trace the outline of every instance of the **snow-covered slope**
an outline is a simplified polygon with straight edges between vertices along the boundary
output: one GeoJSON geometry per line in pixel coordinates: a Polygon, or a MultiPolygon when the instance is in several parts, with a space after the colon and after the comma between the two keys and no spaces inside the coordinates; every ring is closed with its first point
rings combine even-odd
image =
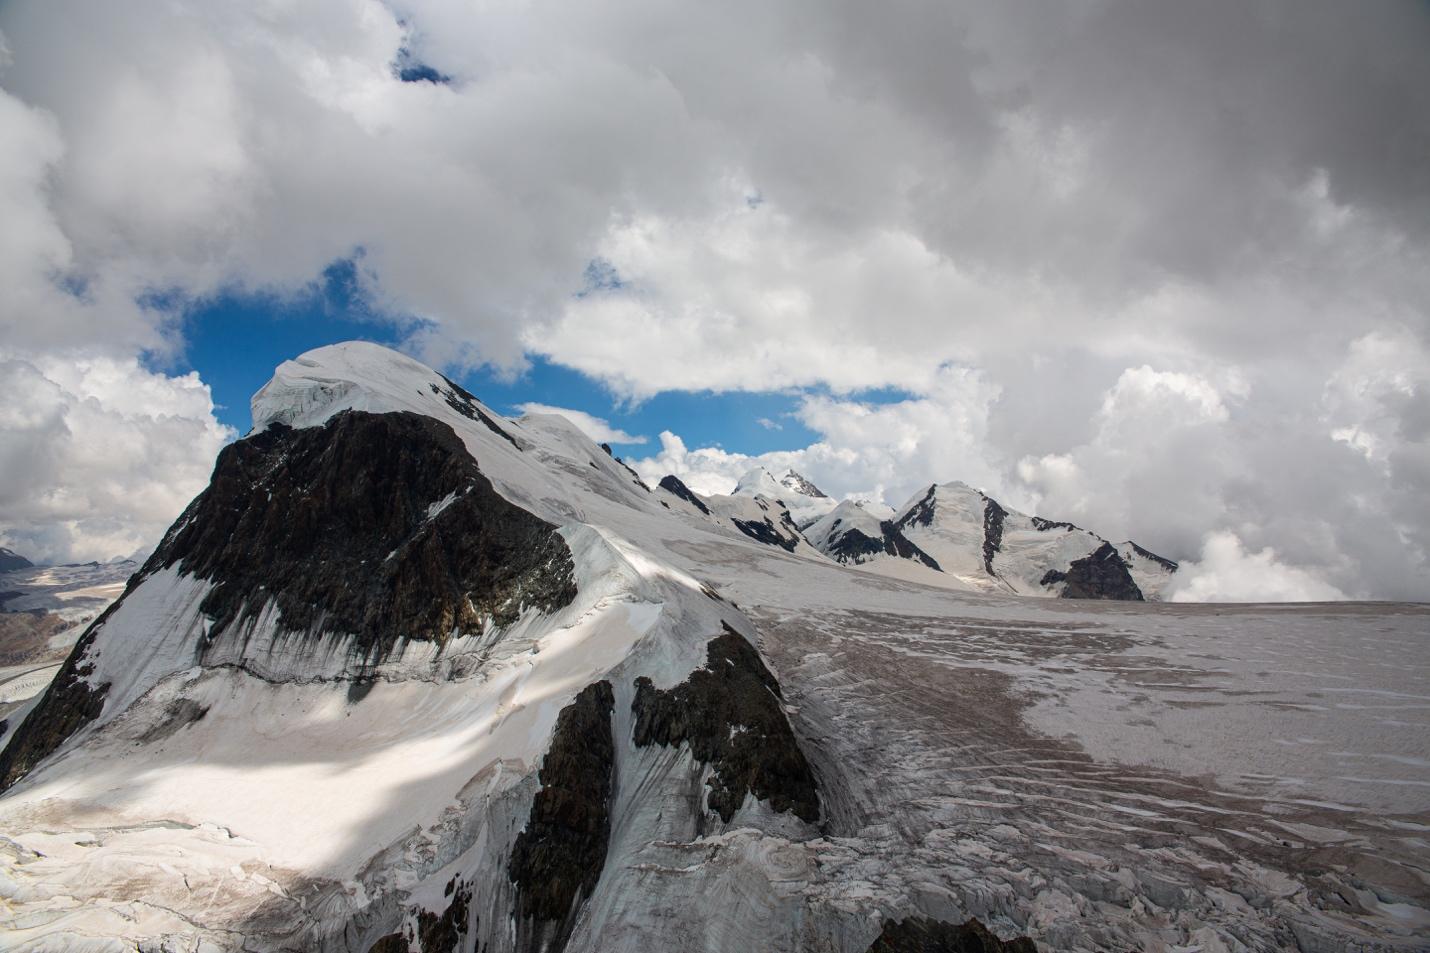
{"type": "Polygon", "coordinates": [[[962,588],[961,583],[944,574],[937,562],[907,539],[895,526],[891,520],[879,518],[856,501],[844,501],[805,530],[806,537],[815,548],[841,564],[865,566],[887,575],[962,588]]]}
{"type": "Polygon", "coordinates": [[[1161,599],[1163,591],[1170,583],[1178,569],[1177,563],[1151,552],[1131,541],[1123,541],[1117,548],[1134,581],[1146,599],[1155,601],[1161,599]]]}
{"type": "Polygon", "coordinates": [[[790,553],[818,557],[818,553],[805,539],[791,512],[781,501],[763,496],[731,495],[713,495],[704,498],[705,505],[715,517],[729,522],[750,538],[762,543],[779,547],[790,553]]]}
{"type": "MultiPolygon", "coordinates": [[[[792,517],[762,495],[699,501],[665,485],[649,487],[561,417],[503,418],[421,363],[370,344],[325,347],[283,365],[254,401],[255,432],[223,451],[210,484],[78,647],[0,755],[0,928],[7,950],[625,951],[1118,950],[1417,949],[1430,921],[1422,845],[1427,737],[1409,710],[1429,670],[1423,607],[1191,608],[1016,599],[888,578],[820,556],[799,535],[792,552],[733,525],[736,516],[798,536],[792,517]]],[[[968,494],[933,494],[928,525],[910,518],[930,543],[951,547],[968,494]]],[[[825,543],[885,529],[853,505],[810,532],[825,543]]]]}
{"type": "Polygon", "coordinates": [[[732,495],[738,497],[760,497],[772,502],[777,502],[789,511],[796,526],[801,530],[834,509],[837,503],[799,473],[791,470],[778,480],[767,470],[762,467],[757,467],[750,470],[741,477],[732,495]]]}

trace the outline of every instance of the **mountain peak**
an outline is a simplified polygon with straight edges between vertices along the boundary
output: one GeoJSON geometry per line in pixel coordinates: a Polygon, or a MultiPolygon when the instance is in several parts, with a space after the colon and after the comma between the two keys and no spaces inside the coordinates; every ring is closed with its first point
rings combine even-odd
{"type": "Polygon", "coordinates": [[[732,494],[738,496],[763,496],[772,500],[780,499],[784,494],[786,487],[776,480],[770,472],[762,466],[757,466],[747,471],[739,480],[732,494]]]}
{"type": "Polygon", "coordinates": [[[826,499],[827,495],[805,477],[793,469],[789,469],[779,481],[781,485],[801,495],[816,499],[826,499]]]}

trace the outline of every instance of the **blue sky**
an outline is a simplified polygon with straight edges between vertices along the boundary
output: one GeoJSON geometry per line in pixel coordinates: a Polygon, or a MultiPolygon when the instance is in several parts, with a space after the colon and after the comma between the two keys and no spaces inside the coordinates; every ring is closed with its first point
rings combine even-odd
{"type": "MultiPolygon", "coordinates": [[[[212,390],[218,418],[242,434],[250,428],[249,397],[267,381],[278,364],[317,346],[359,338],[396,346],[403,335],[398,322],[373,314],[356,288],[352,262],[344,261],[332,264],[306,294],[291,298],[233,291],[189,306],[184,317],[186,351],[170,370],[196,370],[212,390]]],[[[625,433],[648,438],[645,444],[615,445],[625,455],[642,456],[658,451],[660,431],[675,431],[690,446],[715,446],[750,454],[804,447],[818,438],[793,415],[801,395],[793,392],[666,392],[633,406],[621,403],[598,382],[578,372],[536,357],[528,370],[512,380],[487,369],[452,375],[491,407],[507,415],[518,415],[517,405],[534,402],[580,410],[606,420],[625,433]]],[[[895,391],[869,393],[874,401],[897,399],[895,391]]]]}

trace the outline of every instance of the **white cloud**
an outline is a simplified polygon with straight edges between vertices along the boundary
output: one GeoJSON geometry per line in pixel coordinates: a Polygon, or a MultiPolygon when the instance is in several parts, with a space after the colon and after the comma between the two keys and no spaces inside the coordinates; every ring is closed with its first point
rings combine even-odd
{"type": "Polygon", "coordinates": [[[0,391],[8,395],[0,408],[0,542],[34,560],[53,562],[107,560],[153,544],[182,509],[207,483],[217,451],[236,434],[215,421],[209,389],[193,374],[168,376],[146,370],[133,360],[0,357],[0,391]]]}
{"type": "Polygon", "coordinates": [[[563,416],[596,443],[629,444],[647,444],[647,437],[639,435],[632,435],[618,428],[612,427],[607,420],[592,415],[582,411],[532,402],[517,405],[522,414],[551,414],[563,416]]]}
{"type": "MultiPolygon", "coordinates": [[[[1430,200],[1419,143],[1430,140],[1430,69],[1417,6],[1383,4],[1349,19],[1334,1],[1129,10],[1130,0],[1087,5],[910,3],[892,12],[852,3],[596,3],[325,0],[301,4],[91,3],[0,5],[8,61],[0,70],[0,342],[37,360],[76,351],[119,361],[183,347],[179,315],[135,304],[153,289],[193,299],[227,287],[290,292],[361,248],[362,280],[376,307],[409,321],[409,349],[437,363],[518,368],[533,354],[585,372],[635,400],[669,389],[811,389],[797,415],[821,440],[781,456],[836,492],[902,494],[922,480],[956,477],[1181,556],[1198,554],[1205,532],[1223,529],[1350,592],[1423,597],[1430,592],[1430,422],[1423,371],[1430,331],[1430,200]],[[455,79],[451,85],[398,82],[390,67],[402,47],[455,79]],[[883,405],[856,396],[868,387],[897,387],[908,398],[883,405]],[[599,257],[618,279],[585,289],[586,265],[599,257]]],[[[669,459],[718,483],[742,458],[689,449],[669,459]]]]}
{"type": "Polygon", "coordinates": [[[1344,600],[1345,594],[1306,571],[1280,563],[1270,547],[1254,553],[1245,550],[1241,541],[1233,532],[1215,532],[1207,535],[1199,561],[1183,563],[1165,594],[1170,601],[1191,602],[1295,602],[1344,600]]]}

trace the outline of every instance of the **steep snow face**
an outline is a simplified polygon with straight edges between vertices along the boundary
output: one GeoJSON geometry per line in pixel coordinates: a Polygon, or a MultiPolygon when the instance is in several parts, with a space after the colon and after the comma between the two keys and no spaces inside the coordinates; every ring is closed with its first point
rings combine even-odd
{"type": "Polygon", "coordinates": [[[1123,548],[1136,556],[1135,564],[1100,536],[1069,523],[1049,520],[1013,511],[968,485],[956,482],[931,486],[908,502],[892,523],[901,534],[936,560],[941,569],[969,586],[987,591],[1004,591],[1022,595],[1125,599],[1155,598],[1176,566],[1128,542],[1123,548]],[[1139,577],[1149,582],[1150,596],[1136,584],[1139,577]]]}
{"type": "Polygon", "coordinates": [[[836,502],[799,474],[791,470],[778,480],[767,470],[762,467],[756,467],[744,474],[738,482],[732,496],[743,497],[761,497],[772,502],[777,502],[789,511],[794,522],[798,528],[804,528],[835,508],[836,502]]]}
{"type": "Polygon", "coordinates": [[[756,467],[746,472],[739,480],[732,494],[738,496],[762,496],[771,500],[779,500],[789,489],[775,479],[769,471],[762,467],[756,467]]]}
{"type": "Polygon", "coordinates": [[[856,502],[847,500],[841,502],[830,512],[805,529],[805,535],[809,542],[823,552],[828,553],[841,537],[852,532],[857,532],[870,539],[882,539],[881,520],[861,507],[856,502]]]}
{"type": "Polygon", "coordinates": [[[818,558],[818,553],[805,539],[790,511],[781,501],[761,495],[752,496],[738,495],[705,497],[704,503],[713,515],[729,522],[750,538],[762,543],[779,547],[789,553],[818,558]]]}
{"type": "Polygon", "coordinates": [[[883,574],[961,588],[957,581],[941,572],[937,562],[902,535],[890,520],[880,520],[855,501],[844,501],[828,514],[810,526],[806,534],[812,545],[827,556],[844,565],[870,566],[883,574]]]}
{"type": "Polygon", "coordinates": [[[974,589],[984,591],[1011,591],[988,572],[984,555],[985,525],[991,501],[980,492],[962,483],[955,482],[930,487],[910,500],[895,516],[892,524],[907,538],[935,560],[942,571],[974,589]]]}
{"type": "Polygon", "coordinates": [[[1132,541],[1125,541],[1117,546],[1123,560],[1127,565],[1133,579],[1147,600],[1160,601],[1164,590],[1170,583],[1178,567],[1177,563],[1150,552],[1132,541]]]}

